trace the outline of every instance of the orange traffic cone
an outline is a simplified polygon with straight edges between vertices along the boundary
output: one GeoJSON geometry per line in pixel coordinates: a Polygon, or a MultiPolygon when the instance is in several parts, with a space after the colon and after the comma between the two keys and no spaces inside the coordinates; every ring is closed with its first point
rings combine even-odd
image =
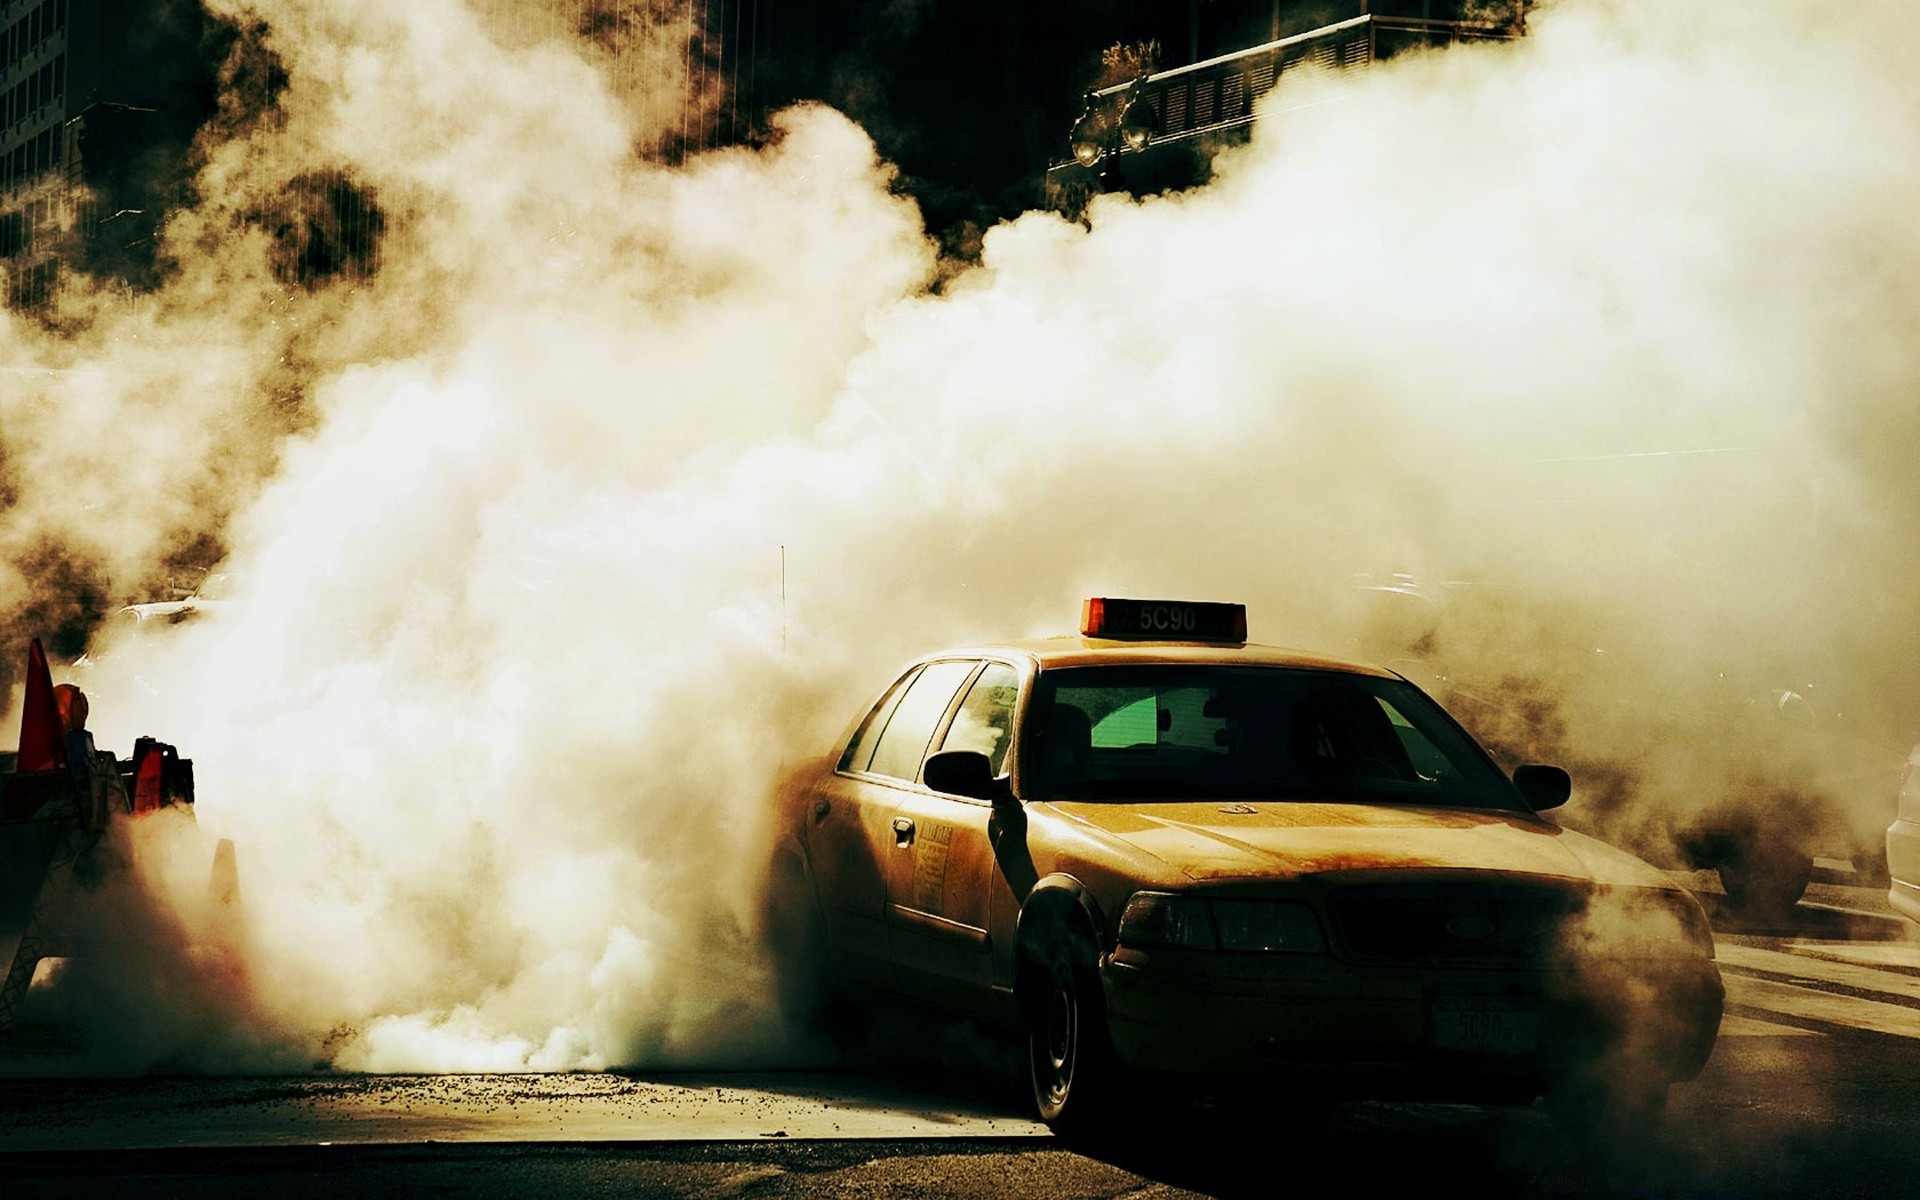
{"type": "Polygon", "coordinates": [[[30,644],[16,771],[24,772],[53,770],[66,764],[65,737],[48,664],[41,642],[36,637],[30,644]]]}

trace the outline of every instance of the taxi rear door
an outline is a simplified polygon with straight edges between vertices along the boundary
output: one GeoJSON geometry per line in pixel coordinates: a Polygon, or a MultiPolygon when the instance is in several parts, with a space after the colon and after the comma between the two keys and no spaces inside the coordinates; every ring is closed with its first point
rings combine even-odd
{"type": "Polygon", "coordinates": [[[836,974],[878,987],[895,989],[899,983],[892,962],[887,920],[888,874],[895,858],[893,820],[905,789],[911,788],[934,732],[942,726],[960,688],[978,668],[977,660],[942,660],[909,670],[872,710],[843,753],[834,773],[811,805],[808,850],[836,974]]]}
{"type": "MultiPolygon", "coordinates": [[[[925,1000],[977,1015],[991,1002],[992,964],[989,920],[995,890],[1008,887],[995,864],[989,831],[993,808],[987,801],[929,791],[915,774],[915,786],[904,790],[891,821],[892,851],[887,871],[889,942],[900,989],[925,1000]]],[[[998,775],[1010,741],[1018,677],[1011,665],[983,662],[928,751],[973,750],[987,754],[998,775]]]]}

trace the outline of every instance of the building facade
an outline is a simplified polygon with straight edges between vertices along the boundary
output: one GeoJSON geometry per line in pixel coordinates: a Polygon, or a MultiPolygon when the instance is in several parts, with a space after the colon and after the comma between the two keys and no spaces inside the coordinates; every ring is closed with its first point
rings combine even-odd
{"type": "Polygon", "coordinates": [[[160,215],[179,193],[193,136],[214,109],[213,79],[219,63],[207,61],[213,23],[197,5],[155,0],[0,0],[0,264],[10,305],[32,309],[47,302],[66,263],[140,285],[153,273],[152,240],[160,215]]]}
{"type": "Polygon", "coordinates": [[[71,223],[69,168],[74,159],[70,145],[71,32],[74,0],[7,0],[0,4],[0,259],[6,263],[8,301],[17,304],[36,302],[51,288],[57,269],[52,253],[62,231],[71,223]]]}

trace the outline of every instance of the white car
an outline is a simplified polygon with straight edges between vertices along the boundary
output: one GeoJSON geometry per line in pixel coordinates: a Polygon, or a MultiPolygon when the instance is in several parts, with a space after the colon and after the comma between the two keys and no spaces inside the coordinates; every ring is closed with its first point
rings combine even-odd
{"type": "Polygon", "coordinates": [[[229,576],[224,573],[213,573],[206,576],[192,594],[180,599],[129,605],[120,610],[123,624],[139,628],[163,624],[179,624],[200,615],[214,612],[227,602],[229,576]]]}
{"type": "Polygon", "coordinates": [[[1920,922],[1920,745],[1915,745],[1902,767],[1896,819],[1886,832],[1886,856],[1890,879],[1889,900],[1895,910],[1913,921],[1920,922]]]}

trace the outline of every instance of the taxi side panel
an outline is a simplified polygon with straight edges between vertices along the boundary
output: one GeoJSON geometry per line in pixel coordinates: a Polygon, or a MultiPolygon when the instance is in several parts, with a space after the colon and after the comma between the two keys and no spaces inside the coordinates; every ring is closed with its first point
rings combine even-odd
{"type": "MultiPolygon", "coordinates": [[[[993,855],[994,808],[987,800],[936,793],[917,780],[902,789],[893,821],[895,851],[890,869],[889,904],[890,943],[902,990],[916,999],[971,1016],[990,1019],[1000,1000],[994,992],[995,933],[992,916],[1011,897],[993,855]]],[[[952,703],[927,747],[927,756],[952,748],[1003,756],[1012,736],[1012,699],[1018,696],[1019,668],[1004,661],[981,660],[952,703]]]]}
{"type": "MultiPolygon", "coordinates": [[[[891,990],[901,987],[897,923],[889,914],[902,886],[911,891],[915,842],[913,818],[900,813],[901,804],[919,787],[914,781],[936,729],[943,727],[961,689],[979,668],[977,659],[942,659],[916,665],[905,672],[859,726],[812,810],[809,847],[834,969],[842,978],[891,990]],[[905,883],[894,876],[907,871],[905,883]]],[[[945,850],[951,826],[940,826],[927,848],[945,850]]]]}
{"type": "Polygon", "coordinates": [[[917,998],[973,1015],[986,1005],[992,981],[992,936],[989,926],[990,899],[1002,889],[994,875],[987,830],[992,811],[984,805],[922,791],[904,795],[895,817],[911,823],[910,844],[895,846],[890,871],[888,913],[890,945],[902,989],[917,998]]]}
{"type": "Polygon", "coordinates": [[[883,988],[892,985],[885,925],[886,884],[882,869],[888,849],[890,798],[883,789],[843,775],[831,775],[824,781],[810,811],[809,854],[834,974],[849,980],[883,988]]]}

